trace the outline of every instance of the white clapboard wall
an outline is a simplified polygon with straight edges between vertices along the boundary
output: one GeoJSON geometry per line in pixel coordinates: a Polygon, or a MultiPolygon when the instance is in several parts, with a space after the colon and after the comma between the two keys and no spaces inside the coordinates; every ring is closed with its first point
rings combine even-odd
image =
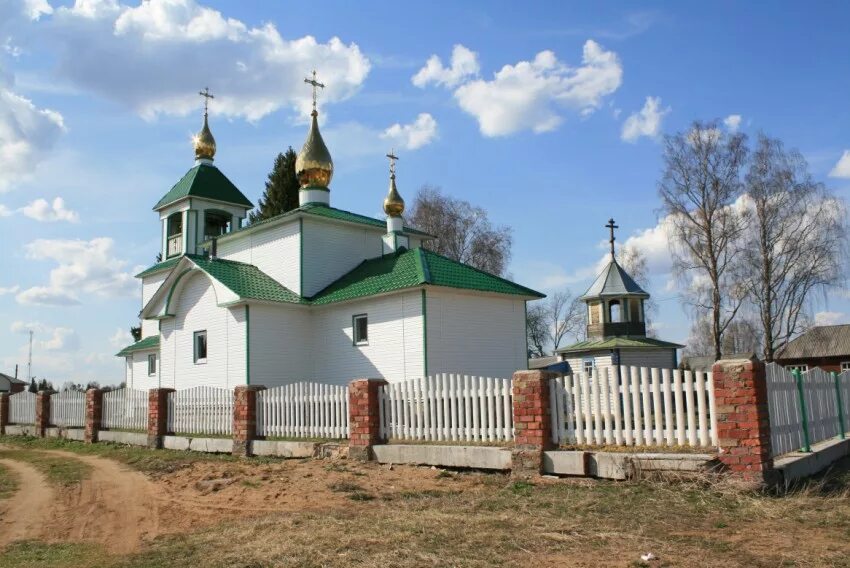
{"type": "Polygon", "coordinates": [[[850,402],[850,372],[834,375],[817,368],[801,374],[799,384],[794,374],[775,363],[766,365],[766,375],[769,415],[770,419],[772,456],[776,456],[806,448],[806,439],[811,444],[835,437],[848,431],[847,407],[850,402]]]}
{"type": "Polygon", "coordinates": [[[557,444],[650,446],[698,446],[705,447],[718,446],[712,373],[628,366],[602,367],[590,374],[584,373],[563,376],[550,382],[550,398],[553,441],[557,444]]]}
{"type": "Polygon", "coordinates": [[[9,422],[15,424],[35,424],[35,418],[36,394],[28,391],[25,391],[9,396],[9,422]]]}
{"type": "Polygon", "coordinates": [[[85,407],[86,393],[79,391],[64,391],[50,396],[50,412],[49,423],[55,426],[64,427],[84,427],[85,423],[85,407]]]}
{"type": "Polygon", "coordinates": [[[511,380],[498,378],[451,374],[438,375],[388,384],[380,388],[379,395],[381,432],[383,437],[400,440],[424,440],[486,442],[510,441],[514,439],[512,409],[511,380]]]}
{"type": "Polygon", "coordinates": [[[257,435],[267,437],[318,438],[332,438],[337,439],[349,437],[349,407],[348,386],[300,382],[257,392],[257,435]]]}
{"type": "Polygon", "coordinates": [[[233,390],[206,386],[199,386],[190,389],[174,391],[168,394],[167,403],[167,429],[169,433],[189,434],[228,435],[232,433],[233,417],[233,390]]]}
{"type": "Polygon", "coordinates": [[[148,413],[148,393],[142,390],[124,388],[104,393],[102,407],[102,418],[101,423],[104,428],[110,429],[143,430],[147,429],[148,413]]]}

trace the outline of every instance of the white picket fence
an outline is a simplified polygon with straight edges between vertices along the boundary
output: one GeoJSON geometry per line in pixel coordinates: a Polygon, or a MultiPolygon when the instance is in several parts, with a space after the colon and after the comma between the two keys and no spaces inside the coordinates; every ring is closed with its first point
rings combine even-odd
{"type": "Polygon", "coordinates": [[[799,386],[793,373],[774,363],[766,365],[766,374],[769,414],[770,418],[772,455],[776,456],[805,448],[807,435],[809,445],[824,440],[835,437],[848,431],[847,409],[850,404],[850,373],[847,372],[834,376],[816,367],[802,375],[799,386]],[[805,408],[801,405],[801,390],[805,408]]]}
{"type": "Polygon", "coordinates": [[[553,441],[557,444],[664,446],[718,446],[712,373],[640,367],[621,366],[617,367],[604,367],[590,374],[582,373],[563,376],[550,382],[550,398],[553,441]]]}
{"type": "Polygon", "coordinates": [[[113,429],[142,430],[147,429],[148,413],[148,393],[141,390],[124,388],[104,393],[103,398],[101,423],[104,428],[113,429]]]}
{"type": "Polygon", "coordinates": [[[36,415],[35,409],[36,403],[36,394],[28,391],[24,391],[10,396],[9,411],[9,422],[15,424],[34,424],[36,415]]]}
{"type": "Polygon", "coordinates": [[[450,374],[439,375],[389,384],[381,387],[379,393],[381,433],[383,437],[402,440],[440,440],[481,442],[486,441],[509,441],[514,439],[512,417],[511,379],[506,379],[450,374]]]}
{"type": "Polygon", "coordinates": [[[349,437],[349,399],[347,386],[300,382],[279,387],[258,391],[257,396],[257,432],[258,436],[309,438],[332,438],[337,439],[349,437]]]}
{"type": "Polygon", "coordinates": [[[168,394],[167,401],[167,431],[174,433],[218,435],[228,435],[232,433],[233,417],[233,392],[228,389],[205,386],[199,386],[190,389],[175,391],[168,394]]]}
{"type": "Polygon", "coordinates": [[[64,427],[85,427],[85,409],[86,393],[79,391],[64,391],[50,396],[50,410],[49,423],[55,426],[64,427]]]}

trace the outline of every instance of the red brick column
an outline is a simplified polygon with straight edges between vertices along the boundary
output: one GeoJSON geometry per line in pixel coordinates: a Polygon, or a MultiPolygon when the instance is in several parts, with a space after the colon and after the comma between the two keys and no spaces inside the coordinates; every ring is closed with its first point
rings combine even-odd
{"type": "Polygon", "coordinates": [[[369,460],[373,457],[372,446],[387,443],[380,433],[379,398],[379,388],[388,383],[382,379],[356,379],[349,384],[349,424],[350,434],[349,455],[352,459],[369,460]]]}
{"type": "Polygon", "coordinates": [[[771,456],[770,426],[764,365],[760,360],[720,360],[712,366],[717,419],[718,439],[720,447],[719,459],[731,473],[749,483],[763,484],[772,480],[773,460],[771,456]]]}
{"type": "Polygon", "coordinates": [[[4,393],[0,395],[0,435],[5,435],[6,431],[6,426],[9,422],[9,417],[10,393],[4,393]]]}
{"type": "Polygon", "coordinates": [[[86,390],[85,423],[85,429],[84,438],[87,443],[98,442],[98,433],[101,428],[103,391],[96,388],[86,390]]]}
{"type": "Polygon", "coordinates": [[[167,432],[167,395],[175,390],[168,388],[155,388],[149,390],[148,425],[148,447],[156,449],[162,449],[163,437],[167,432]]]}
{"type": "Polygon", "coordinates": [[[46,431],[49,426],[50,416],[50,397],[54,394],[53,391],[47,390],[45,391],[37,391],[36,406],[35,427],[37,436],[42,438],[46,436],[46,431]]]}
{"type": "Polygon", "coordinates": [[[512,476],[528,477],[542,473],[543,461],[543,452],[553,447],[551,432],[549,380],[558,376],[554,373],[538,370],[516,371],[513,376],[513,420],[515,432],[515,445],[513,450],[512,476]]]}
{"type": "Polygon", "coordinates": [[[233,421],[233,447],[232,454],[236,456],[249,456],[251,441],[256,439],[257,393],[267,387],[257,385],[240,385],[235,387],[234,394],[233,421]]]}

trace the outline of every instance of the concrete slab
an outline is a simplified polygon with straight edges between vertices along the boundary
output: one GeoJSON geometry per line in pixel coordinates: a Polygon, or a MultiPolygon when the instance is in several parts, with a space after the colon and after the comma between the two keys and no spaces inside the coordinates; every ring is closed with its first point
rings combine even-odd
{"type": "Polygon", "coordinates": [[[116,431],[102,430],[98,432],[98,441],[146,447],[147,445],[147,434],[143,432],[132,432],[116,431]]]}
{"type": "Polygon", "coordinates": [[[504,448],[469,446],[404,445],[391,444],[374,446],[373,451],[378,462],[384,463],[423,465],[498,470],[510,470],[512,461],[510,449],[504,448]]]}
{"type": "Polygon", "coordinates": [[[310,458],[316,456],[318,443],[310,442],[287,441],[255,440],[251,442],[250,454],[258,456],[274,456],[286,458],[310,458]]]}
{"type": "Polygon", "coordinates": [[[37,432],[34,425],[27,425],[17,424],[15,425],[8,425],[5,427],[6,435],[17,436],[36,436],[37,432]]]}
{"type": "Polygon", "coordinates": [[[543,455],[543,468],[545,473],[560,475],[588,476],[588,453],[584,451],[546,451],[543,455]]]}
{"type": "Polygon", "coordinates": [[[588,473],[590,476],[608,479],[624,480],[633,476],[634,469],[631,456],[626,454],[598,452],[596,453],[591,453],[588,466],[588,473]]]}
{"type": "Polygon", "coordinates": [[[645,471],[650,472],[696,472],[709,470],[715,462],[716,456],[709,454],[672,454],[656,453],[654,454],[628,454],[633,461],[634,467],[637,472],[645,471]]]}
{"type": "Polygon", "coordinates": [[[212,438],[190,438],[189,450],[208,453],[225,453],[230,454],[233,450],[233,443],[232,439],[212,438]]]}
{"type": "Polygon", "coordinates": [[[80,441],[85,441],[85,430],[80,428],[71,428],[69,429],[61,429],[61,433],[62,437],[69,440],[80,441]]]}
{"type": "Polygon", "coordinates": [[[163,449],[179,450],[188,451],[190,447],[190,438],[179,436],[163,436],[163,449]]]}
{"type": "Polygon", "coordinates": [[[811,453],[795,452],[774,460],[774,467],[782,476],[782,481],[786,484],[809,477],[825,470],[834,462],[850,454],[850,439],[833,439],[813,444],[811,453]]]}

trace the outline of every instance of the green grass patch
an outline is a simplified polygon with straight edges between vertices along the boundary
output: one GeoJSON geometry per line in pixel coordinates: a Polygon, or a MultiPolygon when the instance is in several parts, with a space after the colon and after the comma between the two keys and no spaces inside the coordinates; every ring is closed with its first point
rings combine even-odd
{"type": "Polygon", "coordinates": [[[15,474],[0,463],[0,499],[5,499],[12,496],[17,489],[19,480],[15,474]]]}
{"type": "Polygon", "coordinates": [[[0,458],[11,459],[27,462],[42,472],[51,484],[66,486],[76,485],[88,476],[91,470],[90,466],[78,460],[69,459],[29,449],[19,449],[15,450],[0,450],[0,458]]]}
{"type": "Polygon", "coordinates": [[[49,544],[38,541],[22,541],[10,545],[0,556],[0,566],[7,568],[80,568],[113,567],[117,559],[110,557],[101,547],[89,544],[73,543],[57,543],[49,544]]]}

